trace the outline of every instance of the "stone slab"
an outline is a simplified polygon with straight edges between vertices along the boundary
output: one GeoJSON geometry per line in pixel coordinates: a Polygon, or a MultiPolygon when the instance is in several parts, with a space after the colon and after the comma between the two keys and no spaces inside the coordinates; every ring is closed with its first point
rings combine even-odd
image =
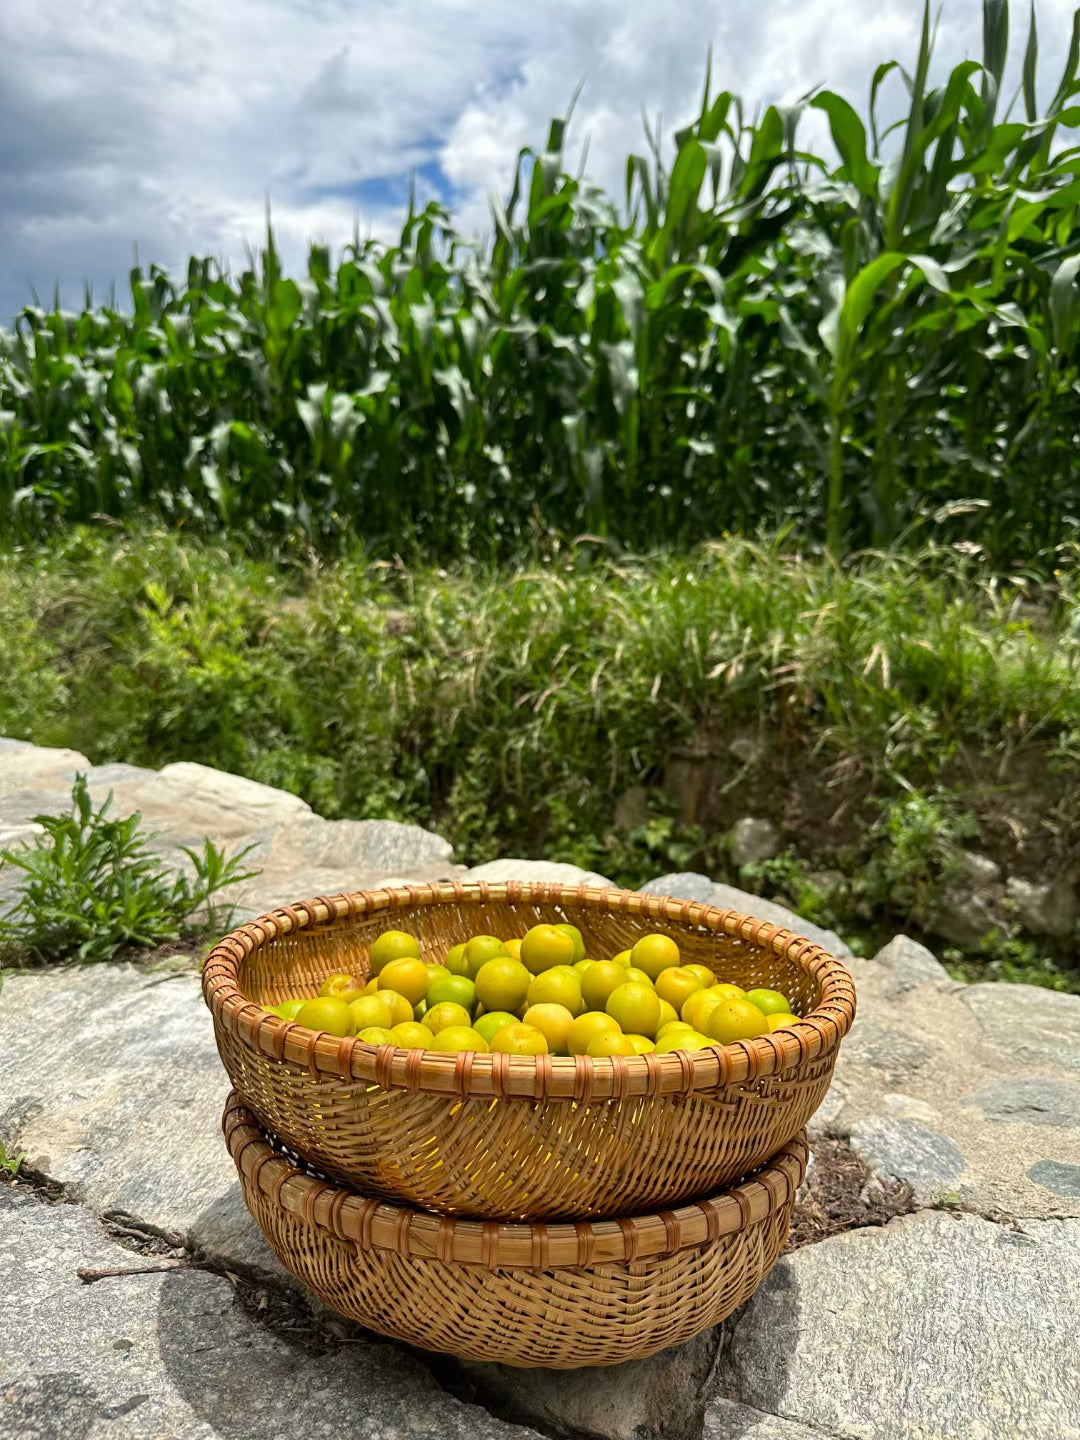
{"type": "Polygon", "coordinates": [[[731,1338],[718,1372],[720,1396],[829,1436],[908,1440],[1080,1440],[1080,1334],[1075,1325],[1076,1298],[1080,1291],[1080,1222],[1031,1220],[1020,1233],[972,1216],[924,1211],[877,1229],[852,1230],[784,1257],[758,1292],[730,1323],[731,1338]]]}
{"type": "Polygon", "coordinates": [[[889,972],[880,989],[885,999],[895,1000],[922,984],[928,984],[949,990],[958,990],[961,982],[955,982],[934,955],[924,946],[904,935],[897,935],[873,957],[875,964],[889,972]]]}
{"type": "Polygon", "coordinates": [[[102,965],[9,975],[0,994],[0,1143],[25,1154],[27,1167],[63,1185],[71,1195],[101,1213],[120,1211],[161,1232],[178,1231],[199,1249],[224,1264],[290,1283],[242,1204],[234,1168],[221,1135],[221,1116],[230,1086],[214,1043],[212,1024],[194,974],[156,976],[129,965],[102,965]]]}
{"type": "Polygon", "coordinates": [[[760,863],[776,856],[781,848],[781,838],[775,826],[767,819],[751,817],[742,817],[734,823],[729,833],[731,862],[737,867],[760,863]]]}
{"type": "Polygon", "coordinates": [[[865,1013],[860,1015],[843,1046],[848,1062],[857,1062],[876,1073],[882,1082],[894,1088],[904,1085],[935,1056],[935,1047],[900,1025],[891,1025],[865,1013]]]}
{"type": "Polygon", "coordinates": [[[979,1107],[985,1119],[1004,1122],[1072,1128],[1080,1127],[1080,1085],[1064,1081],[1016,1078],[994,1084],[983,1091],[967,1098],[964,1103],[979,1107]]]}
{"type": "Polygon", "coordinates": [[[1074,1199],[1080,1199],[1080,1166],[1060,1163],[1052,1160],[1040,1160],[1033,1165],[1028,1172],[1029,1178],[1036,1184],[1047,1189],[1054,1195],[1074,1199]]]}
{"type": "Polygon", "coordinates": [[[238,1303],[228,1279],[196,1270],[114,1277],[86,1285],[77,1278],[76,1269],[87,1266],[127,1268],[146,1262],[108,1238],[90,1212],[73,1205],[49,1206],[22,1192],[0,1187],[0,1440],[319,1440],[540,1440],[534,1431],[505,1423],[442,1392],[420,1359],[358,1332],[350,1341],[315,1352],[253,1321],[238,1303]]]}
{"type": "Polygon", "coordinates": [[[705,1416],[701,1440],[821,1440],[825,1432],[723,1399],[716,1399],[710,1404],[705,1416]]]}
{"type": "Polygon", "coordinates": [[[1075,888],[1065,879],[1035,884],[1018,877],[1010,877],[1006,883],[1006,896],[1015,908],[1021,922],[1028,931],[1036,935],[1049,935],[1064,939],[1073,933],[1080,910],[1080,902],[1075,888]]]}
{"type": "Polygon", "coordinates": [[[875,1115],[861,1122],[851,1132],[852,1145],[876,1173],[909,1182],[918,1203],[930,1206],[958,1193],[955,1185],[967,1167],[964,1155],[954,1140],[920,1118],[896,1113],[875,1115]]]}
{"type": "Polygon", "coordinates": [[[1063,1066],[1072,1070],[1080,1070],[1080,997],[1033,986],[984,983],[966,986],[962,992],[964,1003],[976,1018],[983,1052],[1011,1065],[1063,1066]]]}
{"type": "Polygon", "coordinates": [[[1080,1167],[1080,1127],[1073,1120],[1080,1097],[1080,997],[1012,984],[965,985],[950,979],[931,954],[905,937],[897,937],[871,961],[848,959],[857,987],[858,1014],[852,1032],[842,1045],[831,1090],[811,1132],[847,1135],[869,1166],[907,1181],[925,1204],[943,1195],[980,1214],[1025,1217],[1080,1217],[1080,1206],[1070,1184],[1047,1185],[1037,1177],[1068,1174],[1052,1167],[1080,1167]]]}

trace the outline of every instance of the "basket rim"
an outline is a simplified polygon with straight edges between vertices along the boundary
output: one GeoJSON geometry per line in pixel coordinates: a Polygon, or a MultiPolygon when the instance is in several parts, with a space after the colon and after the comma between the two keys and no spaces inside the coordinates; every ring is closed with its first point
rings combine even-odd
{"type": "Polygon", "coordinates": [[[390,1251],[409,1259],[430,1259],[496,1268],[533,1269],[580,1268],[666,1256],[748,1230],[792,1202],[805,1176],[809,1148],[805,1130],[796,1135],[754,1175],[717,1195],[673,1208],[624,1217],[573,1222],[532,1222],[455,1218],[375,1198],[305,1173],[277,1151],[242,1097],[234,1090],[226,1101],[222,1122],[227,1147],[243,1183],[312,1229],[358,1248],[390,1251]]]}
{"type": "Polygon", "coordinates": [[[511,880],[499,883],[453,881],[356,892],[295,902],[241,925],[222,938],[207,955],[202,974],[203,997],[217,1024],[245,1045],[273,1059],[304,1066],[314,1079],[359,1080],[415,1093],[588,1102],[634,1096],[687,1094],[790,1071],[836,1049],[855,1017],[855,987],[847,967],[814,941],[739,912],[697,902],[626,890],[511,880]],[[249,955],[278,937],[313,926],[442,904],[488,903],[494,901],[592,908],[668,920],[755,943],[799,964],[822,988],[820,1003],[794,1026],[704,1051],[605,1057],[455,1053],[372,1045],[355,1037],[338,1038],[279,1018],[243,995],[237,983],[238,967],[249,955]]]}

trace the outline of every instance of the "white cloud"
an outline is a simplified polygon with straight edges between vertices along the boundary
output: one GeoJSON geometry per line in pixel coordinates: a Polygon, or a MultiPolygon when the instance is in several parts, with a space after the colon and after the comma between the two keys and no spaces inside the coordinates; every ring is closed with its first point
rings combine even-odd
{"type": "MultiPolygon", "coordinates": [[[[11,314],[35,286],[46,296],[58,280],[72,302],[90,278],[99,294],[113,277],[122,293],[135,246],[142,260],[181,266],[192,251],[243,261],[245,241],[258,245],[268,196],[286,258],[298,264],[309,237],[344,244],[354,229],[390,230],[399,221],[408,171],[417,166],[425,183],[448,181],[466,228],[484,226],[489,190],[505,191],[519,147],[544,144],[549,116],[563,111],[579,81],[585,80],[567,152],[574,165],[587,137],[589,173],[619,195],[627,151],[642,148],[641,113],[663,114],[667,134],[697,107],[708,46],[713,46],[714,85],[740,91],[749,103],[790,100],[816,83],[826,83],[860,105],[879,60],[912,57],[922,16],[919,0],[687,0],[675,9],[665,0],[536,0],[523,6],[440,0],[406,6],[393,0],[146,0],[4,0],[0,12],[0,316],[11,314]]],[[[982,49],[979,0],[948,0],[938,45],[941,68],[982,49]]],[[[1040,0],[1044,55],[1057,70],[1067,41],[1071,0],[1040,0]]],[[[1020,53],[1026,20],[1014,17],[1014,50],[1020,53]]]]}

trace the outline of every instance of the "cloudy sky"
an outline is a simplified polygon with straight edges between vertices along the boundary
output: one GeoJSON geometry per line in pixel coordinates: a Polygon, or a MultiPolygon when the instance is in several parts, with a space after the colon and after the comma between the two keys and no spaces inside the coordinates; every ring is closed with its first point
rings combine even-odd
{"type": "MultiPolygon", "coordinates": [[[[917,44],[922,0],[553,0],[197,0],[0,0],[0,319],[10,317],[36,287],[44,299],[58,281],[67,303],[79,301],[85,280],[102,296],[114,278],[121,293],[133,255],[177,267],[193,251],[239,260],[260,235],[267,196],[286,255],[295,262],[311,237],[342,244],[354,230],[384,232],[395,226],[413,169],[421,189],[449,200],[470,232],[484,227],[488,192],[505,189],[517,149],[543,140],[549,116],[563,111],[579,80],[585,84],[574,119],[572,155],[588,137],[588,170],[603,183],[620,188],[626,153],[641,146],[643,108],[672,128],[697,105],[708,45],[712,44],[715,81],[753,101],[789,100],[823,82],[861,106],[875,65],[884,58],[910,59],[917,44]]],[[[939,69],[981,52],[980,0],[945,0],[938,45],[939,69]]],[[[1037,0],[1043,58],[1059,72],[1074,0],[1037,0]]],[[[1023,48],[1027,14],[1014,2],[1014,51],[1023,48]]]]}

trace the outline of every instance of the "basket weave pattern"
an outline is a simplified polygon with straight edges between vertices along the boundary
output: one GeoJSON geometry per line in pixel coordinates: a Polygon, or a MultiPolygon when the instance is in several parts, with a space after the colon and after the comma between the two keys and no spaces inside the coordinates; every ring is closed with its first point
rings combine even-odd
{"type": "Polygon", "coordinates": [[[717,1323],[750,1297],[781,1251],[806,1162],[805,1136],[797,1136],[754,1178],[714,1200],[636,1218],[572,1224],[503,1224],[453,1219],[404,1209],[336,1187],[312,1175],[272,1147],[244,1103],[234,1094],[225,1108],[224,1129],[248,1207],[283,1265],[335,1310],[378,1332],[425,1348],[521,1366],[582,1367],[645,1357],[717,1323]]]}
{"type": "Polygon", "coordinates": [[[262,1125],[327,1175],[361,1191],[447,1214],[512,1219],[626,1214],[713,1193],[763,1165],[801,1131],[826,1094],[840,1040],[854,1016],[854,992],[848,972],[819,946],[736,913],[637,893],[509,883],[501,886],[446,884],[349,895],[287,907],[235,931],[215,948],[204,967],[204,994],[214,1016],[218,1047],[233,1084],[262,1125]],[[721,979],[782,990],[804,1018],[795,1028],[714,1051],[606,1059],[461,1055],[381,1047],[321,1036],[267,1014],[261,1005],[316,992],[320,982],[337,969],[366,974],[369,945],[381,930],[400,927],[419,937],[423,959],[441,959],[449,946],[480,932],[520,937],[535,923],[565,920],[580,926],[588,953],[609,956],[652,930],[670,934],[685,960],[708,964],[721,979]]]}

